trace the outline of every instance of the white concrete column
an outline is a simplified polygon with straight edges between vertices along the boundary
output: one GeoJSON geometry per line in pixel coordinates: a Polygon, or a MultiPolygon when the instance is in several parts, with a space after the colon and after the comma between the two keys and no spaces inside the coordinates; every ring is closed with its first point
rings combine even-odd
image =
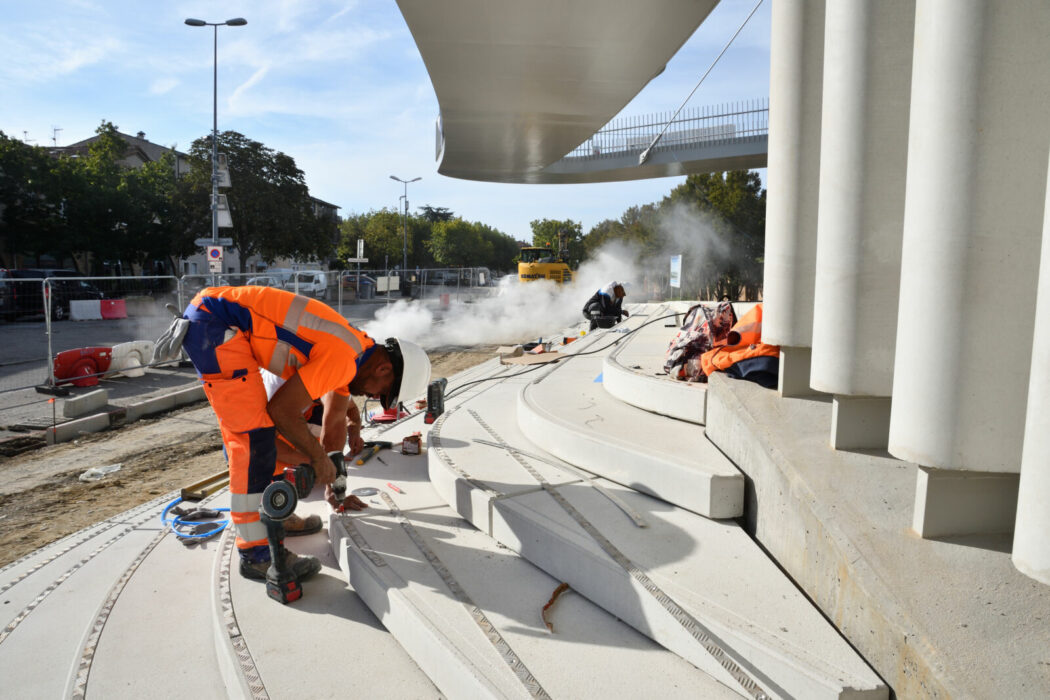
{"type": "Polygon", "coordinates": [[[809,350],[812,338],[820,143],[824,21],[824,0],[775,0],[772,9],[767,215],[764,278],[763,340],[768,343],[782,345],[780,393],[788,395],[806,391],[809,385],[809,350]]]}
{"type": "Polygon", "coordinates": [[[889,451],[900,458],[943,470],[967,470],[1016,474],[1020,468],[1033,335],[1033,318],[1050,134],[1050,3],[979,0],[918,0],[916,11],[906,196],[889,451]]]}
{"type": "Polygon", "coordinates": [[[887,443],[896,331],[907,156],[908,115],[915,6],[914,0],[837,0],[827,6],[825,27],[822,128],[811,373],[811,388],[836,395],[831,444],[839,448],[885,448],[887,443]]]}
{"type": "Polygon", "coordinates": [[[1012,557],[1015,567],[1023,573],[1043,583],[1050,584],[1050,186],[1048,186],[1044,214],[1042,247],[1035,317],[1034,337],[1023,450],[1012,557]]]}

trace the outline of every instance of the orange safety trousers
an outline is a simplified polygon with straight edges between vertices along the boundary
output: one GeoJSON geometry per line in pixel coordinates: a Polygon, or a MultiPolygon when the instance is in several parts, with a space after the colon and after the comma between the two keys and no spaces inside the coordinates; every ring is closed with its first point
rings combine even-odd
{"type": "Polygon", "coordinates": [[[205,393],[217,417],[229,467],[231,503],[231,518],[235,526],[237,548],[243,550],[268,546],[266,528],[261,522],[259,511],[263,491],[272,480],[276,470],[275,427],[267,412],[267,396],[259,370],[259,363],[252,353],[247,334],[230,328],[231,338],[213,350],[221,371],[202,375],[205,393]]]}

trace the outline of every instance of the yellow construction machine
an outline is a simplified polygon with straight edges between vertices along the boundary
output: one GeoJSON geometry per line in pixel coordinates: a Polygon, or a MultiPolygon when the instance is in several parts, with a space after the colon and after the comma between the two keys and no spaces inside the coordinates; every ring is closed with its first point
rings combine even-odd
{"type": "Polygon", "coordinates": [[[544,279],[551,280],[559,284],[563,284],[572,282],[573,274],[568,264],[567,233],[563,231],[558,234],[559,247],[557,251],[549,246],[528,246],[520,249],[518,268],[518,274],[519,282],[527,282],[544,279]]]}

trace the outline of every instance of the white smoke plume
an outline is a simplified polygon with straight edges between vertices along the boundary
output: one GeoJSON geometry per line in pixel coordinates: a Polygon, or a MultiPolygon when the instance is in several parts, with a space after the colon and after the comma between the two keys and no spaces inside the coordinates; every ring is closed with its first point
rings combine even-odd
{"type": "Polygon", "coordinates": [[[628,301],[638,276],[635,269],[635,256],[629,246],[613,245],[605,248],[577,270],[573,284],[560,285],[544,280],[520,283],[511,275],[504,279],[497,296],[480,298],[470,303],[453,301],[445,312],[438,310],[435,300],[406,302],[401,300],[378,311],[375,319],[363,325],[363,330],[373,338],[402,337],[416,342],[429,349],[451,346],[469,346],[489,344],[515,344],[533,341],[584,322],[582,311],[585,302],[597,289],[613,280],[628,282],[628,301]]]}
{"type": "Polygon", "coordinates": [[[727,255],[729,248],[709,219],[691,205],[674,205],[664,210],[658,226],[656,251],[645,256],[637,244],[618,240],[606,244],[576,270],[573,284],[560,285],[544,280],[520,283],[511,275],[504,279],[497,296],[480,298],[468,303],[453,300],[447,310],[440,309],[435,299],[405,302],[401,300],[378,311],[374,320],[362,326],[372,338],[402,337],[416,342],[429,349],[442,347],[524,343],[558,333],[571,326],[584,327],[583,306],[596,290],[614,280],[626,283],[627,302],[647,300],[652,295],[666,293],[671,255],[683,255],[683,270],[695,269],[711,257],[727,255]]]}

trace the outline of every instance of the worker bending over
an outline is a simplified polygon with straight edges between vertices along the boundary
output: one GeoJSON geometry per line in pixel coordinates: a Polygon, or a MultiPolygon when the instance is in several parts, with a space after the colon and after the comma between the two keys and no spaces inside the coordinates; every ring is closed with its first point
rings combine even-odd
{"type": "MultiPolygon", "coordinates": [[[[279,431],[313,466],[317,483],[330,485],[337,473],[326,451],[343,450],[347,434],[346,417],[350,394],[378,397],[385,407],[398,405],[401,398],[422,394],[429,380],[430,362],[420,346],[393,338],[381,346],[324,303],[272,287],[207,287],[196,295],[168,333],[183,334],[182,347],[196,368],[219,424],[230,472],[231,518],[236,528],[241,576],[264,580],[270,559],[266,530],[259,516],[262,492],[274,477],[276,468],[275,432],[279,431]],[[309,431],[304,413],[314,400],[326,402],[319,439],[309,431]],[[268,400],[260,371],[263,367],[285,381],[268,400]]],[[[287,552],[286,565],[301,581],[321,569],[318,559],[287,552]]]]}
{"type": "Polygon", "coordinates": [[[626,295],[624,287],[625,283],[613,281],[598,290],[587,301],[583,309],[583,314],[590,322],[590,331],[599,327],[608,328],[621,321],[621,317],[629,317],[629,313],[622,308],[623,299],[626,295]]]}

